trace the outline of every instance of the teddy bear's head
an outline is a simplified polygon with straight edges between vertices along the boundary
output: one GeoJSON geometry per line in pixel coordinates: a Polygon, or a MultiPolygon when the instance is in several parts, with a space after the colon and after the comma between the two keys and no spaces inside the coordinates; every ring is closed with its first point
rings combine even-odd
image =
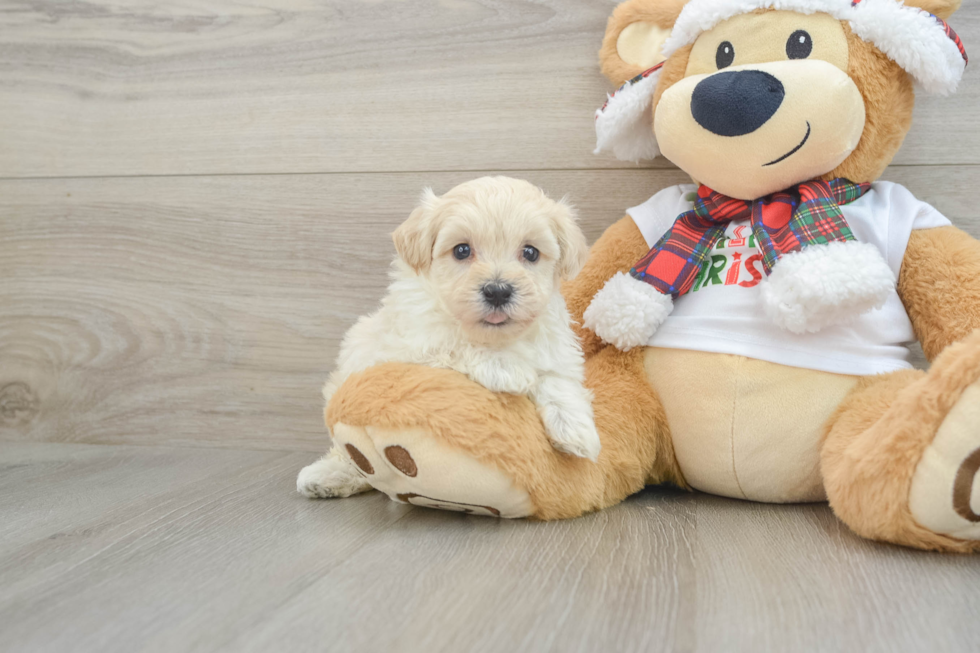
{"type": "Polygon", "coordinates": [[[843,177],[855,182],[874,181],[891,161],[911,125],[915,83],[928,92],[945,94],[954,90],[966,66],[966,54],[956,34],[943,22],[961,5],[959,0],[827,0],[629,0],[619,5],[610,18],[600,54],[603,73],[616,84],[626,82],[597,114],[598,149],[612,149],[620,159],[637,160],[662,154],[699,182],[730,197],[752,200],[811,179],[843,177]]]}

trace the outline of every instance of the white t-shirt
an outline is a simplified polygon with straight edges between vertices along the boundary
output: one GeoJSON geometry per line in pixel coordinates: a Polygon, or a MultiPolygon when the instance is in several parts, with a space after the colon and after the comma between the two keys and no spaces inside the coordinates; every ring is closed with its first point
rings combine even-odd
{"type": "MultiPolygon", "coordinates": [[[[673,311],[647,344],[656,347],[693,350],[740,355],[785,365],[848,375],[871,375],[909,368],[907,344],[915,340],[911,323],[897,292],[893,291],[883,308],[861,315],[849,324],[829,327],[815,333],[798,335],[775,326],[763,313],[759,283],[764,279],[761,257],[749,221],[730,222],[724,237],[712,251],[692,290],[675,300],[673,311]]],[[[949,221],[933,207],[916,199],[905,187],[891,182],[875,182],[865,195],[841,208],[857,240],[876,245],[898,278],[911,231],[950,225],[949,221]]],[[[682,213],[693,209],[695,185],[679,185],[662,190],[645,203],[627,210],[651,248],[682,213]]]]}

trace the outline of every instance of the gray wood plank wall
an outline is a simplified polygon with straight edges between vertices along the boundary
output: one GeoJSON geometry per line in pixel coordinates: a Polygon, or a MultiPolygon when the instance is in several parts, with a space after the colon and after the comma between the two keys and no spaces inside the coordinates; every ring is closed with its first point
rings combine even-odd
{"type": "MultiPolygon", "coordinates": [[[[9,3],[0,14],[0,392],[0,439],[63,442],[191,445],[314,450],[324,446],[319,390],[344,331],[381,296],[392,248],[388,234],[409,213],[423,185],[443,191],[460,181],[495,171],[521,176],[577,203],[590,240],[631,206],[685,177],[662,159],[640,168],[593,154],[592,114],[610,87],[598,72],[596,53],[613,1],[485,0],[305,3],[292,0],[272,3],[9,3]]],[[[980,186],[980,76],[971,66],[957,96],[919,99],[913,131],[886,177],[905,184],[973,233],[980,235],[974,191],[980,186]]],[[[980,5],[970,1],[952,22],[968,44],[980,42],[980,5]]]]}
{"type": "MultiPolygon", "coordinates": [[[[344,331],[380,298],[392,249],[388,233],[408,215],[424,185],[441,191],[477,175],[502,172],[527,179],[576,203],[591,240],[629,207],[685,177],[663,160],[635,167],[593,154],[592,114],[610,88],[599,74],[595,55],[613,0],[276,0],[158,2],[10,0],[0,7],[0,651],[366,650],[411,651],[558,651],[977,650],[977,558],[928,554],[861,540],[821,505],[771,506],[653,488],[601,513],[561,523],[505,522],[395,504],[377,493],[339,501],[307,501],[292,491],[295,472],[326,445],[319,391],[344,331]]],[[[957,96],[920,99],[912,132],[885,178],[901,183],[979,236],[980,74],[972,65],[957,96]]],[[[980,47],[980,2],[969,0],[952,22],[968,46],[980,47]]]]}

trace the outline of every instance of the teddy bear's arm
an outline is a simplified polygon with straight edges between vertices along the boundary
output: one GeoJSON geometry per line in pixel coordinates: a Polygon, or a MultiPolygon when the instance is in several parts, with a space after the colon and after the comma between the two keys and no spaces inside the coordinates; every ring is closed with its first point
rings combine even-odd
{"type": "Polygon", "coordinates": [[[955,227],[948,226],[913,232],[906,251],[898,283],[898,291],[912,322],[915,333],[927,357],[931,361],[949,345],[963,339],[980,326],[980,242],[955,227]]]}
{"type": "Polygon", "coordinates": [[[582,326],[583,315],[598,291],[618,272],[626,272],[650,250],[644,238],[631,217],[626,216],[608,228],[592,247],[586,264],[575,278],[564,285],[563,292],[573,323],[573,327],[580,338],[586,356],[590,356],[603,347],[602,341],[590,330],[582,326]]]}

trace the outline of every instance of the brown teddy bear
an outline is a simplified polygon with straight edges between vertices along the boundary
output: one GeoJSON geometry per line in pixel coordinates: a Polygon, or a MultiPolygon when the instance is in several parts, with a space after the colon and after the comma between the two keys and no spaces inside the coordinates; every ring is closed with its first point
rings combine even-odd
{"type": "Polygon", "coordinates": [[[353,377],[337,391],[325,414],[337,446],[364,475],[363,489],[374,486],[400,501],[509,517],[568,518],[615,504],[649,484],[669,483],[736,498],[770,502],[829,501],[837,515],[861,536],[926,549],[968,552],[980,546],[980,244],[899,185],[877,180],[899,148],[911,124],[915,84],[928,92],[952,92],[967,64],[962,44],[945,22],[961,0],[628,0],[614,10],[599,57],[606,77],[623,86],[597,115],[599,146],[627,160],[664,155],[698,182],[662,190],[609,228],[592,248],[586,267],[564,290],[571,313],[579,321],[602,450],[597,464],[555,452],[530,400],[492,393],[454,372],[399,364],[381,365],[353,377]],[[932,365],[928,373],[910,368],[904,344],[918,338],[932,365]]]}

